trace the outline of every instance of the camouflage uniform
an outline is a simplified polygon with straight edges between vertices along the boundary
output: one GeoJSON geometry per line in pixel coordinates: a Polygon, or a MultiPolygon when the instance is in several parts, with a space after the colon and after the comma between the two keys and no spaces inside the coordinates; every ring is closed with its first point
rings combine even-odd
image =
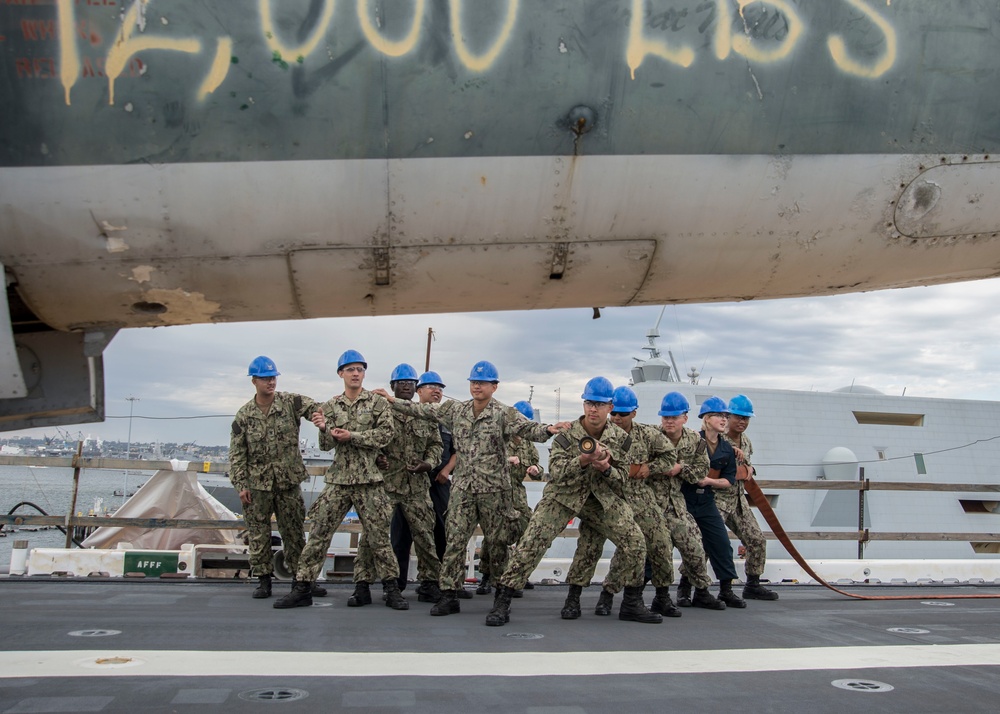
{"type": "MultiPolygon", "coordinates": [[[[339,428],[351,431],[351,439],[342,443],[322,431],[320,435],[320,448],[324,450],[335,449],[333,462],[326,473],[324,490],[310,508],[311,531],[298,568],[297,579],[301,582],[314,582],[323,565],[332,536],[353,504],[358,514],[373,558],[373,580],[396,579],[399,568],[389,543],[389,526],[392,510],[383,486],[383,477],[375,462],[380,449],[386,446],[394,436],[394,426],[388,400],[363,388],[353,403],[342,394],[322,404],[320,408],[327,419],[327,429],[339,428]]],[[[354,581],[358,581],[357,559],[354,581]]]]}
{"type": "MultiPolygon", "coordinates": [[[[652,566],[652,581],[655,587],[668,587],[673,581],[673,545],[665,517],[647,480],[628,477],[624,482],[612,481],[612,489],[629,504],[635,515],[636,522],[645,537],[647,555],[652,566]]],[[[621,460],[625,471],[629,465],[649,464],[650,474],[667,472],[676,462],[676,454],[673,445],[657,427],[634,423],[626,441],[628,448],[621,460]]],[[[573,561],[566,578],[568,584],[585,587],[591,583],[606,540],[587,520],[582,520],[573,561]]],[[[620,553],[616,550],[607,576],[602,584],[604,589],[613,593],[620,592],[627,583],[611,578],[612,573],[622,572],[616,565],[620,553]]]]}
{"type": "Polygon", "coordinates": [[[300,484],[308,478],[299,447],[300,419],[309,417],[317,407],[313,399],[292,393],[277,392],[266,416],[252,399],[240,408],[232,424],[230,451],[230,479],[237,492],[249,488],[251,503],[242,506],[249,537],[249,562],[256,576],[271,575],[273,571],[271,515],[275,514],[278,530],[282,539],[284,560],[290,571],[295,573],[305,541],[303,530],[305,511],[300,484]]]}
{"type": "Polygon", "coordinates": [[[712,582],[708,575],[706,558],[700,530],[692,515],[688,512],[686,502],[681,490],[681,482],[696,484],[708,475],[709,461],[703,439],[694,431],[685,427],[678,442],[674,445],[676,461],[684,464],[680,473],[673,477],[662,474],[651,474],[647,482],[654,492],[659,507],[663,509],[672,542],[681,554],[682,562],[679,571],[697,588],[707,588],[712,582]]]}
{"type": "Polygon", "coordinates": [[[550,449],[549,466],[551,477],[523,535],[512,551],[510,564],[500,580],[500,584],[515,589],[522,588],[552,542],[574,516],[578,516],[595,530],[601,539],[610,539],[617,547],[617,561],[608,580],[631,586],[641,586],[643,581],[643,565],[646,553],[645,540],[630,506],[618,495],[612,483],[617,482],[619,491],[628,475],[623,460],[623,447],[628,436],[622,429],[608,422],[599,440],[612,454],[610,474],[601,473],[592,466],[580,467],[578,441],[587,434],[580,418],[570,429],[556,438],[550,449]]]}
{"type": "MultiPolygon", "coordinates": [[[[531,441],[514,436],[507,444],[508,456],[517,456],[519,460],[519,465],[510,464],[511,497],[512,507],[519,515],[510,525],[510,544],[516,543],[523,533],[530,519],[531,509],[527,499],[527,492],[523,481],[527,476],[527,469],[532,465],[539,465],[540,461],[537,450],[531,441]]],[[[484,578],[491,575],[487,564],[481,561],[480,570],[484,578]]],[[[485,552],[489,550],[491,545],[485,535],[480,552],[485,552]]],[[[534,480],[541,476],[540,471],[538,475],[534,480]]]]}
{"type": "MultiPolygon", "coordinates": [[[[726,524],[737,536],[746,548],[745,572],[748,578],[758,577],[764,573],[766,557],[766,540],[745,496],[745,489],[742,481],[736,481],[735,485],[729,489],[717,490],[715,496],[717,506],[726,524]]],[[[743,461],[749,468],[753,451],[751,442],[744,432],[738,441],[725,437],[733,447],[741,449],[745,455],[743,461]]]]}
{"type": "MultiPolygon", "coordinates": [[[[422,461],[435,466],[439,463],[442,453],[442,439],[438,426],[392,410],[391,415],[395,423],[395,436],[382,451],[389,464],[384,474],[384,487],[392,509],[399,507],[409,527],[417,556],[419,581],[438,581],[440,574],[440,561],[436,552],[434,538],[435,514],[424,472],[414,473],[407,471],[406,467],[422,461]]],[[[374,561],[367,536],[363,533],[359,543],[355,572],[355,581],[374,582],[374,561]]]]}
{"type": "Polygon", "coordinates": [[[519,517],[512,504],[510,481],[510,465],[507,460],[506,442],[514,436],[540,442],[549,440],[548,425],[529,421],[513,408],[491,399],[477,417],[474,413],[474,401],[418,404],[397,400],[393,404],[393,408],[403,413],[437,421],[451,430],[458,459],[452,475],[453,479],[447,518],[447,548],[441,565],[440,590],[456,590],[463,587],[464,577],[462,573],[466,555],[466,546],[473,534],[477,523],[481,526],[487,546],[482,552],[481,561],[487,572],[498,573],[503,571],[506,565],[513,524],[519,517]]]}

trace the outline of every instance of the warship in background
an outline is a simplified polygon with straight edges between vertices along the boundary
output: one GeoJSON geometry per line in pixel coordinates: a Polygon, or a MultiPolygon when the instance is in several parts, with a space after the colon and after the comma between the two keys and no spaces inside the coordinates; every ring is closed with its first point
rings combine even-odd
{"type": "MultiPolygon", "coordinates": [[[[862,477],[873,482],[922,482],[940,484],[993,484],[1000,455],[1000,402],[886,395],[870,387],[854,385],[830,392],[757,388],[719,383],[700,385],[694,367],[683,382],[670,350],[666,360],[655,342],[660,335],[656,327],[648,331],[647,359],[637,359],[631,373],[631,385],[639,399],[638,421],[658,425],[658,409],[663,396],[672,390],[684,394],[692,406],[688,426],[698,429],[698,406],[714,394],[728,400],[740,393],[752,400],[755,414],[746,433],[753,443],[753,460],[759,481],[855,481],[862,477]]],[[[857,490],[823,490],[781,489],[772,487],[763,489],[786,532],[842,532],[939,533],[992,534],[1000,530],[1000,496],[981,492],[881,490],[867,490],[862,512],[857,490]]],[[[1000,543],[985,541],[873,541],[864,544],[864,559],[977,559],[998,561],[1000,543]]],[[[853,540],[801,540],[794,543],[805,558],[826,559],[860,558],[858,543],[853,540]]],[[[768,559],[789,557],[778,541],[768,540],[768,559]]],[[[770,529],[759,519],[765,533],[770,529]]]]}

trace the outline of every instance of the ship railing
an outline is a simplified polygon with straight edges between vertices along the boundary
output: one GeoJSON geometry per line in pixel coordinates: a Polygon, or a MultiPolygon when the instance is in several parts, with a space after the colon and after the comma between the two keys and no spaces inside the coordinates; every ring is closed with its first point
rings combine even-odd
{"type": "MultiPolygon", "coordinates": [[[[893,532],[864,529],[864,494],[877,491],[979,493],[1000,493],[1000,483],[950,483],[881,481],[864,478],[862,473],[862,479],[855,481],[757,479],[757,483],[765,492],[787,490],[857,491],[859,495],[859,516],[857,529],[831,531],[827,530],[791,531],[786,534],[793,540],[832,541],[856,541],[859,545],[859,558],[864,544],[873,541],[960,541],[982,543],[1000,543],[1000,533],[978,532],[893,532]]],[[[69,513],[61,515],[0,514],[0,526],[59,526],[68,531],[79,528],[88,529],[98,526],[123,527],[243,530],[246,524],[241,520],[202,520],[159,518],[122,518],[111,516],[74,515],[76,502],[70,504],[69,513]]],[[[133,459],[94,457],[51,457],[0,455],[0,466],[44,466],[52,468],[72,468],[74,481],[78,484],[82,469],[104,469],[123,470],[140,465],[133,459]]],[[[174,470],[223,475],[228,472],[229,462],[144,460],[140,463],[143,470],[174,470]]],[[[360,523],[343,523],[337,532],[357,534],[362,531],[360,523]]],[[[306,466],[310,475],[322,475],[326,470],[324,466],[306,466]]],[[[563,537],[576,537],[579,531],[574,527],[568,527],[559,534],[563,537]]],[[[769,531],[763,531],[766,538],[776,540],[777,536],[769,531]]],[[[306,531],[310,524],[306,521],[306,531]]]]}

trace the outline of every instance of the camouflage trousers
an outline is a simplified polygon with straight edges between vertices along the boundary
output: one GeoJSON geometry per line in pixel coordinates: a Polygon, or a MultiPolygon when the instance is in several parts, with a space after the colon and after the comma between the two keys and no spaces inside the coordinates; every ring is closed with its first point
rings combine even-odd
{"type": "Polygon", "coordinates": [[[682,576],[686,577],[696,588],[707,588],[711,583],[707,568],[707,560],[702,540],[701,532],[692,515],[685,509],[679,510],[669,504],[665,512],[665,518],[672,542],[680,553],[682,561],[679,569],[682,576]]]}
{"type": "MultiPolygon", "coordinates": [[[[508,539],[510,544],[516,543],[524,532],[530,519],[532,511],[528,503],[526,488],[522,482],[516,482],[511,485],[512,508],[518,513],[517,517],[508,523],[509,534],[508,539]]],[[[483,562],[481,557],[479,570],[484,576],[491,575],[488,564],[483,562]]],[[[491,547],[488,542],[488,538],[484,537],[481,552],[485,552],[491,547]]]]}
{"type": "MultiPolygon", "coordinates": [[[[646,554],[652,566],[652,582],[655,587],[666,587],[673,583],[673,545],[665,518],[649,490],[648,498],[627,496],[626,501],[635,515],[635,521],[645,538],[646,554]]],[[[586,520],[581,520],[575,553],[565,581],[572,585],[588,586],[592,580],[605,543],[608,537],[601,527],[586,520]]],[[[617,548],[611,560],[608,574],[602,584],[603,588],[614,593],[620,592],[626,584],[622,578],[619,552],[617,548]]]]}
{"type": "MultiPolygon", "coordinates": [[[[309,517],[312,522],[309,538],[302,553],[297,571],[297,579],[302,582],[314,582],[322,569],[332,537],[352,505],[358,514],[373,557],[374,578],[379,581],[398,578],[398,564],[391,548],[389,538],[389,526],[392,513],[392,508],[381,483],[373,483],[350,485],[328,483],[309,511],[309,517]]],[[[354,576],[357,583],[357,568],[354,576]]]]}
{"type": "MultiPolygon", "coordinates": [[[[437,556],[434,536],[435,514],[428,490],[419,495],[406,495],[390,492],[385,492],[392,510],[399,506],[410,530],[417,557],[418,567],[417,579],[421,582],[426,581],[438,582],[440,575],[440,561],[437,556]]],[[[354,575],[355,582],[376,582],[374,557],[366,531],[359,540],[357,555],[355,562],[354,575]]]]}
{"type": "Polygon", "coordinates": [[[300,486],[288,489],[268,491],[251,489],[251,504],[243,504],[243,513],[248,533],[249,561],[255,575],[273,575],[272,530],[271,515],[275,515],[277,528],[281,536],[284,562],[290,572],[295,573],[305,542],[303,526],[305,508],[300,486]]]}
{"type": "Polygon", "coordinates": [[[484,537],[480,560],[484,572],[499,573],[506,567],[511,528],[510,523],[513,517],[509,490],[483,493],[472,493],[453,489],[450,497],[446,518],[447,543],[444,557],[441,563],[440,590],[456,590],[462,588],[465,580],[463,571],[466,559],[466,549],[478,523],[481,527],[484,537]]]}
{"type": "Polygon", "coordinates": [[[750,507],[745,498],[741,495],[730,503],[717,501],[717,505],[726,525],[735,533],[745,547],[746,551],[746,558],[744,566],[745,574],[749,577],[758,577],[764,572],[766,557],[766,540],[750,507]]]}
{"type": "Polygon", "coordinates": [[[624,500],[617,499],[606,510],[597,498],[591,494],[578,513],[542,492],[543,496],[532,515],[527,528],[518,543],[511,551],[510,564],[500,580],[501,584],[516,589],[523,588],[528,579],[543,557],[546,551],[571,518],[578,515],[583,522],[587,522],[600,533],[602,538],[610,539],[617,548],[618,562],[614,564],[614,574],[609,573],[609,579],[622,582],[627,586],[640,586],[643,582],[643,572],[646,553],[645,538],[636,522],[633,511],[624,500]]]}

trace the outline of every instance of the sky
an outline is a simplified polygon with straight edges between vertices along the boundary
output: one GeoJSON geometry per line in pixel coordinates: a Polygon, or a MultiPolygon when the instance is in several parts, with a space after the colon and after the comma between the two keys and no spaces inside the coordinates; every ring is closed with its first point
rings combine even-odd
{"type": "MultiPolygon", "coordinates": [[[[446,382],[445,397],[469,399],[467,381],[472,364],[486,358],[498,367],[501,383],[495,397],[508,404],[529,398],[545,422],[578,417],[584,383],[592,376],[605,375],[616,385],[626,384],[635,358],[645,357],[646,334],[660,317],[661,306],[604,308],[596,321],[590,309],[368,317],[130,329],[119,332],[104,353],[107,421],[62,428],[75,439],[88,436],[126,441],[129,430],[129,409],[132,405],[131,441],[228,444],[232,416],[254,393],[246,368],[259,353],[271,357],[279,368],[278,389],[325,400],[343,391],[335,370],[337,358],[345,349],[359,349],[369,362],[365,388],[388,387],[389,373],[402,361],[424,372],[428,329],[434,329],[430,365],[446,382]]],[[[697,368],[700,384],[828,391],[853,384],[869,386],[892,395],[1000,400],[1000,279],[947,285],[813,298],[669,306],[663,312],[658,343],[666,358],[669,349],[682,372],[697,368]]],[[[39,428],[0,435],[54,436],[55,428],[39,428]]],[[[315,443],[316,431],[307,425],[302,436],[315,443]]]]}

